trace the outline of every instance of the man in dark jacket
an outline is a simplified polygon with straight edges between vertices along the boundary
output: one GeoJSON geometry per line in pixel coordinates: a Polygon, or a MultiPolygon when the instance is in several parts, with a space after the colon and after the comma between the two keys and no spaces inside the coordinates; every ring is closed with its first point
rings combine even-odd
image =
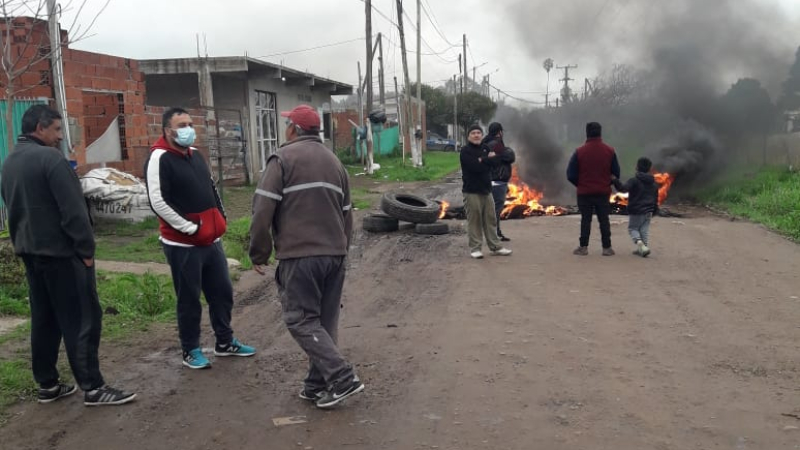
{"type": "Polygon", "coordinates": [[[8,209],[9,232],[17,255],[21,257],[26,267],[31,315],[31,336],[32,368],[35,380],[39,385],[38,402],[48,403],[76,392],[77,386],[61,383],[56,365],[62,336],[72,372],[84,394],[84,404],[89,406],[118,405],[132,401],[136,395],[106,385],[100,372],[98,354],[101,332],[102,312],[96,288],[94,261],[95,243],[91,222],[79,180],[74,171],[57,147],[62,139],[62,121],[59,113],[43,105],[35,105],[26,111],[22,120],[22,133],[13,151],[2,166],[2,197],[8,209]]]}
{"type": "Polygon", "coordinates": [[[202,290],[208,305],[210,320],[216,339],[215,356],[253,356],[255,349],[236,340],[230,325],[233,302],[233,290],[225,254],[220,239],[226,230],[226,220],[221,201],[203,155],[192,146],[196,137],[191,117],[183,108],[170,108],[162,115],[162,136],[152,147],[145,169],[146,182],[151,207],[159,218],[160,240],[172,273],[173,283],[177,297],[177,314],[179,333],[183,354],[183,365],[193,369],[210,368],[210,361],[204,356],[200,346],[200,329],[202,310],[200,295],[202,290]]]}
{"type": "Polygon", "coordinates": [[[287,118],[285,143],[276,154],[269,157],[266,170],[255,193],[251,228],[250,257],[256,271],[264,275],[274,247],[276,257],[280,262],[275,274],[283,311],[283,319],[292,336],[310,358],[310,368],[298,397],[315,403],[318,408],[331,408],[346,398],[365,390],[364,386],[338,348],[338,322],[346,270],[345,260],[351,239],[353,216],[347,171],[334,154],[322,144],[319,135],[321,122],[317,110],[307,105],[301,105],[281,115],[287,118]]]}
{"type": "Polygon", "coordinates": [[[501,241],[511,241],[508,237],[504,236],[500,227],[500,214],[504,208],[508,189],[508,183],[512,174],[512,165],[515,161],[515,154],[513,150],[505,146],[503,139],[503,128],[500,123],[494,122],[489,125],[487,136],[483,138],[483,143],[487,148],[489,152],[493,152],[496,156],[497,162],[491,168],[492,194],[495,206],[495,212],[497,224],[497,234],[501,241]]]}
{"type": "Polygon", "coordinates": [[[628,229],[630,235],[637,247],[634,253],[644,257],[650,255],[649,242],[649,230],[652,217],[658,210],[658,186],[653,175],[649,173],[652,166],[650,159],[643,157],[637,161],[636,174],[623,185],[617,177],[612,176],[612,181],[618,192],[629,193],[628,204],[629,224],[628,229]]]}
{"type": "Polygon", "coordinates": [[[567,177],[570,182],[577,187],[577,201],[581,216],[581,229],[579,247],[574,250],[574,254],[583,256],[588,255],[588,247],[591,229],[592,215],[596,214],[599,222],[604,256],[613,256],[614,252],[611,245],[610,214],[611,209],[610,202],[611,189],[610,176],[620,177],[620,168],[614,148],[605,144],[602,139],[602,126],[596,122],[591,122],[586,125],[587,142],[575,151],[569,162],[567,170],[567,177]]]}
{"type": "Polygon", "coordinates": [[[463,184],[464,204],[467,217],[468,237],[471,257],[477,259],[483,258],[482,248],[484,236],[493,255],[508,256],[513,252],[509,249],[503,248],[497,235],[497,227],[491,181],[491,168],[499,163],[497,155],[482,144],[483,131],[478,124],[471,126],[468,130],[468,143],[461,149],[460,160],[462,170],[463,184]]]}

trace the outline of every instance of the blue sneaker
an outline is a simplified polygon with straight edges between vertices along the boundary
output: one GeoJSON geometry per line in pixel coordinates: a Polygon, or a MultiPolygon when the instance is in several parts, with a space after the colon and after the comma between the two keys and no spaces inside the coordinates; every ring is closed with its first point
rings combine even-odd
{"type": "Polygon", "coordinates": [[[202,369],[211,367],[211,363],[203,354],[201,348],[196,348],[188,352],[183,352],[183,365],[192,369],[202,369]]]}
{"type": "Polygon", "coordinates": [[[254,355],[256,352],[255,348],[250,346],[244,345],[235,338],[233,338],[231,342],[223,345],[217,344],[215,346],[214,352],[215,356],[235,356],[248,357],[254,355]]]}

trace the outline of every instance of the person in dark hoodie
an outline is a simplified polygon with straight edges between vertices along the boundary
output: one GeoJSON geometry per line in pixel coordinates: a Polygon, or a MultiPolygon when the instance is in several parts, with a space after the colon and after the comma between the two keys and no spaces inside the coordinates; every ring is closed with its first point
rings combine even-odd
{"type": "Polygon", "coordinates": [[[650,254],[649,243],[649,230],[652,217],[658,210],[658,186],[653,175],[649,173],[652,166],[651,160],[643,156],[637,162],[635,176],[629,179],[625,184],[621,183],[617,177],[612,176],[612,181],[618,192],[629,193],[628,204],[629,223],[628,230],[631,237],[636,246],[634,253],[646,258],[650,254]]]}
{"type": "Polygon", "coordinates": [[[62,137],[62,117],[58,112],[44,105],[34,105],[25,112],[22,119],[22,133],[13,151],[2,164],[2,197],[8,209],[8,228],[15,252],[24,262],[28,284],[31,315],[31,363],[34,379],[39,384],[38,403],[49,403],[75,393],[77,386],[60,382],[57,362],[62,338],[73,376],[84,393],[84,404],[88,406],[119,405],[133,401],[137,395],[107,386],[100,371],[98,353],[101,335],[102,311],[97,293],[94,261],[95,243],[91,221],[78,177],[58,147],[62,137]]]}
{"type": "Polygon", "coordinates": [[[208,305],[211,324],[216,337],[215,356],[251,356],[256,353],[253,347],[243,344],[234,337],[230,324],[233,301],[233,291],[226,258],[220,239],[226,230],[226,219],[221,200],[203,155],[193,145],[196,136],[191,117],[183,108],[170,108],[162,115],[162,136],[152,147],[144,169],[150,205],[159,219],[160,239],[167,261],[171,267],[173,282],[177,297],[177,317],[184,365],[192,369],[210,368],[210,361],[204,356],[200,346],[200,328],[202,312],[200,293],[204,294],[208,305]]]}
{"type": "Polygon", "coordinates": [[[506,147],[503,138],[503,128],[500,123],[494,122],[489,125],[487,136],[483,138],[483,143],[488,149],[496,155],[497,163],[491,167],[492,193],[495,206],[495,212],[497,224],[497,234],[501,241],[506,242],[511,240],[503,234],[500,227],[500,214],[504,208],[508,189],[508,183],[512,174],[512,169],[511,165],[515,162],[515,152],[510,148],[506,147]]]}
{"type": "Polygon", "coordinates": [[[461,149],[460,160],[462,170],[464,202],[468,225],[468,239],[471,257],[477,259],[483,258],[482,247],[484,238],[493,255],[507,256],[512,254],[511,250],[503,247],[497,235],[497,227],[495,214],[494,201],[492,197],[491,168],[498,163],[497,155],[482,144],[483,132],[481,127],[476,124],[468,128],[468,143],[461,149]]]}
{"type": "Polygon", "coordinates": [[[591,122],[586,125],[586,143],[575,151],[569,162],[567,170],[567,177],[570,182],[577,187],[577,201],[581,216],[581,225],[579,247],[574,250],[573,255],[587,256],[591,229],[592,216],[596,213],[600,227],[603,256],[613,256],[614,252],[611,245],[611,237],[610,218],[611,206],[609,201],[611,190],[610,175],[620,177],[620,168],[614,148],[605,144],[602,138],[602,126],[596,122],[591,122]]]}

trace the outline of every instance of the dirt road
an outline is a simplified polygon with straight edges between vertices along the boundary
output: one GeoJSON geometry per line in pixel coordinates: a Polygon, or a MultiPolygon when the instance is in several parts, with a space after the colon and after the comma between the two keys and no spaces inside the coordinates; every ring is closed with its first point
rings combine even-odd
{"type": "MultiPolygon", "coordinates": [[[[3,449],[594,449],[800,449],[800,420],[781,414],[797,413],[800,409],[800,327],[800,247],[753,225],[695,212],[682,219],[656,218],[653,227],[653,255],[645,260],[631,255],[623,217],[614,217],[613,231],[617,257],[600,257],[599,238],[594,235],[588,258],[570,254],[577,242],[578,216],[532,218],[503,224],[515,255],[474,261],[467,257],[465,234],[425,238],[405,233],[382,236],[358,234],[345,292],[341,341],[368,389],[335,411],[320,411],[296,398],[307,362],[281,324],[273,282],[249,273],[242,277],[234,321],[238,335],[258,346],[260,353],[252,359],[218,360],[210,371],[191,371],[181,368],[174,327],[156,332],[127,347],[101,347],[108,379],[139,391],[139,400],[128,407],[88,409],[75,397],[49,405],[24,404],[1,430],[3,449]],[[305,416],[306,423],[276,427],[273,418],[305,416]]],[[[203,343],[210,347],[213,337],[206,332],[203,343]]]]}

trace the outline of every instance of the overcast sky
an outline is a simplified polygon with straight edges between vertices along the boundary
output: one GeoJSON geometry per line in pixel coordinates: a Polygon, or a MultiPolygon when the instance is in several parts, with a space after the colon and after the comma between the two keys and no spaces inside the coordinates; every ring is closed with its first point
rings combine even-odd
{"type": "MultiPolygon", "coordinates": [[[[204,35],[209,56],[247,55],[355,85],[357,78],[356,61],[365,61],[365,6],[361,0],[306,0],[302,2],[271,0],[112,0],[92,28],[93,36],[75,45],[79,49],[139,59],[197,56],[196,34],[200,34],[201,52],[205,53],[204,35]]],[[[596,75],[598,66],[612,62],[629,62],[637,57],[625,47],[627,21],[647,20],[658,13],[659,0],[566,0],[542,3],[549,6],[540,8],[517,7],[537,3],[524,0],[422,0],[424,12],[422,16],[422,82],[436,85],[458,73],[463,33],[468,39],[467,62],[470,74],[477,64],[478,79],[491,72],[491,84],[517,97],[536,102],[542,101],[547,76],[541,65],[545,58],[552,57],[556,64],[578,64],[571,76],[579,80],[596,75]],[[612,51],[604,50],[602,58],[594,57],[593,40],[585,31],[592,27],[613,30],[620,35],[612,51]],[[571,8],[580,7],[591,20],[576,24],[559,16],[571,8]],[[536,34],[539,41],[532,46],[525,29],[527,22],[530,27],[548,27],[548,35],[536,34]],[[518,12],[532,17],[518,17],[518,12]]],[[[397,22],[396,0],[373,0],[373,33],[382,32],[388,39],[384,41],[387,81],[391,82],[394,75],[402,85],[402,69],[398,32],[392,22],[397,22]]],[[[788,40],[787,49],[796,48],[800,42],[800,0],[752,0],[776,11],[775,19],[794,32],[771,38],[788,40]]],[[[406,39],[409,50],[416,50],[416,0],[404,0],[406,39]]],[[[89,0],[78,22],[86,26],[106,0],[89,0]]],[[[408,54],[412,81],[416,80],[416,55],[408,54]]],[[[556,73],[551,73],[550,92],[558,91],[556,73]]],[[[74,11],[66,11],[62,26],[71,22],[74,11]]],[[[731,0],[688,0],[698,2],[731,0]]]]}

